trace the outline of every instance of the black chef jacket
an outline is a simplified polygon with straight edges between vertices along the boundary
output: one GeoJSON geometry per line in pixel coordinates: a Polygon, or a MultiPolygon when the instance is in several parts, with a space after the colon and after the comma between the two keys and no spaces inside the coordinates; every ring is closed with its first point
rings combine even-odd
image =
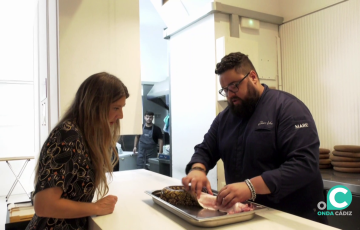
{"type": "Polygon", "coordinates": [[[276,209],[323,223],[327,223],[326,216],[317,216],[317,204],[321,201],[325,201],[323,191],[323,184],[319,168],[319,140],[315,123],[309,110],[301,101],[291,94],[281,91],[269,89],[264,83],[264,90],[257,104],[254,112],[249,119],[243,119],[235,115],[227,108],[216,117],[209,130],[205,135],[203,142],[195,147],[195,152],[186,168],[186,174],[194,163],[203,163],[207,170],[212,169],[219,159],[223,159],[226,183],[229,184],[243,181],[261,175],[272,194],[267,195],[257,195],[255,202],[276,209]]]}

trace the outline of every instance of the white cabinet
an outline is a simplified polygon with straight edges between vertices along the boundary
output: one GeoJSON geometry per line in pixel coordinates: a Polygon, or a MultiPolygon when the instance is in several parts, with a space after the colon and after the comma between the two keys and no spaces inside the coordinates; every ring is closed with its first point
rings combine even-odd
{"type": "MultiPolygon", "coordinates": [[[[238,38],[224,36],[217,39],[216,40],[216,59],[217,63],[220,62],[223,57],[228,54],[234,52],[240,52],[246,54],[250,59],[255,67],[255,69],[258,65],[258,42],[256,41],[249,40],[238,38]]],[[[217,100],[220,101],[226,101],[226,98],[219,94],[216,95],[218,95],[217,100]]],[[[219,77],[217,77],[217,91],[221,89],[220,83],[219,82],[219,77]]]]}

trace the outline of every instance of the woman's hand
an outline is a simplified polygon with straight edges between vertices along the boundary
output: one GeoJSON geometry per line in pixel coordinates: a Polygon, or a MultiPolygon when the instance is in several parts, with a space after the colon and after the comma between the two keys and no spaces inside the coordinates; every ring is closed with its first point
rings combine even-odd
{"type": "Polygon", "coordinates": [[[109,195],[99,200],[95,203],[96,207],[96,215],[105,215],[113,213],[114,209],[118,199],[117,196],[109,195]]]}

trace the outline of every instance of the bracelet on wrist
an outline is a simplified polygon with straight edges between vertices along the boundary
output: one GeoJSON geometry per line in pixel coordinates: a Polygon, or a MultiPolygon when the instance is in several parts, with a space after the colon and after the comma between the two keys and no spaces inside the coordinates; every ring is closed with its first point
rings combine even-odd
{"type": "Polygon", "coordinates": [[[196,170],[204,172],[206,175],[206,170],[204,168],[200,167],[192,167],[189,172],[190,172],[194,170],[196,170]]]}
{"type": "Polygon", "coordinates": [[[249,198],[253,201],[255,201],[256,197],[256,192],[254,187],[249,179],[246,179],[245,182],[249,188],[249,189],[251,193],[251,198],[249,198]]]}

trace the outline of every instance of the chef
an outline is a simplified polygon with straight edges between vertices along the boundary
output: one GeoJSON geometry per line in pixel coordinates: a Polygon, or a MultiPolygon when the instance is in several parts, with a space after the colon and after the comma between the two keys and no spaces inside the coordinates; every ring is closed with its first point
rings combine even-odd
{"type": "Polygon", "coordinates": [[[228,107],[215,118],[202,143],[195,146],[195,152],[186,167],[187,176],[182,179],[184,186],[188,189],[191,182],[191,190],[199,195],[203,187],[211,189],[210,184],[206,176],[209,170],[213,168],[220,158],[224,163],[226,186],[220,190],[217,199],[217,204],[225,208],[229,208],[237,202],[243,202],[249,199],[269,207],[322,223],[327,223],[326,216],[317,216],[318,202],[325,201],[323,193],[323,184],[320,172],[318,168],[319,162],[319,140],[315,123],[309,110],[298,98],[286,92],[270,89],[265,84],[261,84],[256,71],[248,56],[239,52],[226,55],[216,66],[215,73],[219,75],[221,87],[219,93],[227,97],[228,107]]]}
{"type": "Polygon", "coordinates": [[[137,168],[146,168],[145,166],[148,162],[149,158],[154,158],[158,157],[158,153],[162,153],[163,145],[163,135],[161,129],[157,126],[153,124],[153,119],[154,113],[150,111],[146,111],[144,116],[145,124],[143,124],[143,134],[135,136],[133,152],[137,154],[137,168]],[[159,144],[159,151],[156,149],[159,144]],[[137,151],[137,144],[138,146],[138,152],[137,151]]]}

